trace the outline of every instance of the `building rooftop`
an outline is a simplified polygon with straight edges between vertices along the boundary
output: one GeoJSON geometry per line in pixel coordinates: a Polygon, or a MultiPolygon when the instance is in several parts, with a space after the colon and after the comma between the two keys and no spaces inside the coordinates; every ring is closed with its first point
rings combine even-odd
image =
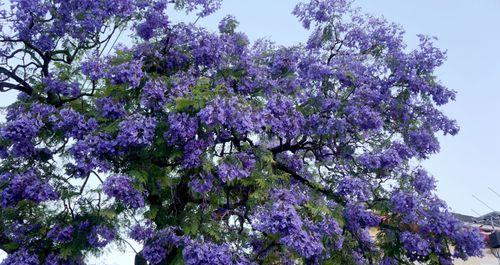
{"type": "Polygon", "coordinates": [[[472,216],[455,213],[454,214],[455,217],[462,222],[474,225],[481,225],[492,226],[499,230],[500,226],[500,213],[499,211],[495,211],[478,217],[474,217],[472,216]]]}

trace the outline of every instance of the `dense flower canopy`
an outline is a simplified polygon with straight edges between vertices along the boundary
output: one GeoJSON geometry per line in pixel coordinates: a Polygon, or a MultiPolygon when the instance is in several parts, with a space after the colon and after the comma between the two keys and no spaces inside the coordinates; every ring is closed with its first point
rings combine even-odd
{"type": "Polygon", "coordinates": [[[439,151],[438,133],[456,135],[457,125],[438,109],[454,98],[456,93],[440,84],[433,71],[445,61],[445,53],[433,46],[431,37],[420,36],[420,44],[414,51],[405,46],[400,26],[363,13],[348,0],[312,0],[298,4],[292,12],[311,33],[306,43],[287,47],[265,40],[251,42],[238,30],[236,18],[229,16],[220,21],[219,32],[211,32],[194,23],[173,23],[167,15],[173,12],[191,12],[203,18],[219,8],[220,0],[11,0],[1,9],[0,91],[19,90],[18,100],[7,109],[4,123],[0,125],[0,248],[9,254],[2,264],[84,264],[88,254],[102,252],[111,244],[135,240],[143,246],[136,255],[135,264],[412,264],[416,261],[431,264],[452,264],[452,259],[481,255],[482,240],[478,232],[459,223],[435,193],[435,181],[418,163],[439,151]],[[129,32],[135,44],[127,46],[113,46],[121,32],[129,32]],[[368,232],[375,227],[377,232],[375,237],[368,232]]]}

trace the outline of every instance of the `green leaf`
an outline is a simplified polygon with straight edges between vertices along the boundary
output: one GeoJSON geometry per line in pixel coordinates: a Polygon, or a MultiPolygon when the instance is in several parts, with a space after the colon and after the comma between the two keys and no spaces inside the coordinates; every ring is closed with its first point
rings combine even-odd
{"type": "Polygon", "coordinates": [[[176,109],[177,111],[181,111],[186,109],[189,107],[195,106],[196,102],[195,100],[191,99],[182,98],[178,98],[177,100],[176,98],[176,109]]]}
{"type": "Polygon", "coordinates": [[[10,242],[2,245],[3,246],[2,249],[7,251],[9,250],[13,250],[11,251],[18,249],[19,247],[20,246],[16,243],[14,242],[10,242]]]}
{"type": "Polygon", "coordinates": [[[175,257],[174,258],[169,264],[174,265],[184,265],[184,261],[182,253],[182,249],[180,248],[179,248],[175,257]]]}

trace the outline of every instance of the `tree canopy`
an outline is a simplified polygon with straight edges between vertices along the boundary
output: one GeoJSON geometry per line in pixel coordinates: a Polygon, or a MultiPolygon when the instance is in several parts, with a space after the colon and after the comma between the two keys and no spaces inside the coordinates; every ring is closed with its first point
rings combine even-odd
{"type": "Polygon", "coordinates": [[[445,53],[433,45],[433,38],[422,35],[415,50],[405,46],[402,27],[362,12],[348,0],[311,0],[299,3],[292,12],[311,34],[305,43],[285,47],[264,39],[252,42],[237,29],[238,21],[229,15],[219,23],[219,32],[211,32],[198,23],[174,23],[168,16],[173,12],[188,12],[204,18],[217,10],[222,0],[8,0],[0,12],[0,91],[19,90],[17,101],[8,107],[0,130],[0,248],[9,254],[2,264],[84,264],[88,254],[101,254],[110,243],[124,244],[133,239],[142,245],[135,258],[135,264],[408,264],[452,264],[453,259],[481,255],[483,244],[479,232],[460,223],[449,211],[445,203],[435,195],[435,180],[419,164],[440,149],[436,134],[453,135],[459,131],[456,122],[443,114],[439,107],[455,99],[455,92],[441,85],[434,71],[445,61],[445,53]],[[114,45],[122,33],[131,35],[129,45],[114,45]],[[368,232],[376,227],[375,238],[368,232]]]}

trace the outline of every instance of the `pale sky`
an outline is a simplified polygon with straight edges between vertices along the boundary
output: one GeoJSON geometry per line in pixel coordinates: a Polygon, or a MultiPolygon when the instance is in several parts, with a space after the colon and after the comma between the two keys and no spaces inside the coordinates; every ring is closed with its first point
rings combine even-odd
{"type": "MultiPolygon", "coordinates": [[[[441,153],[433,156],[424,165],[438,179],[438,193],[454,211],[469,215],[484,214],[491,211],[472,197],[473,193],[496,210],[500,210],[500,198],[488,189],[489,186],[500,194],[500,124],[500,0],[359,0],[354,3],[372,14],[385,16],[388,20],[401,24],[407,31],[406,39],[409,46],[413,47],[416,43],[416,34],[422,33],[438,36],[437,46],[448,51],[448,61],[438,71],[438,76],[443,83],[458,92],[457,100],[445,107],[445,112],[451,117],[457,119],[461,129],[459,135],[452,137],[448,136],[441,139],[441,153]]],[[[213,16],[197,22],[215,31],[219,20],[227,14],[233,14],[240,22],[240,31],[247,33],[251,41],[264,36],[280,44],[293,44],[306,41],[307,34],[296,20],[290,13],[297,0],[225,0],[222,9],[213,16]]],[[[125,255],[112,253],[105,258],[100,259],[94,264],[133,264],[132,253],[125,255]]],[[[12,93],[0,94],[0,106],[4,106],[12,102],[16,96],[12,93]]],[[[191,19],[175,16],[174,19],[191,19]]]]}

